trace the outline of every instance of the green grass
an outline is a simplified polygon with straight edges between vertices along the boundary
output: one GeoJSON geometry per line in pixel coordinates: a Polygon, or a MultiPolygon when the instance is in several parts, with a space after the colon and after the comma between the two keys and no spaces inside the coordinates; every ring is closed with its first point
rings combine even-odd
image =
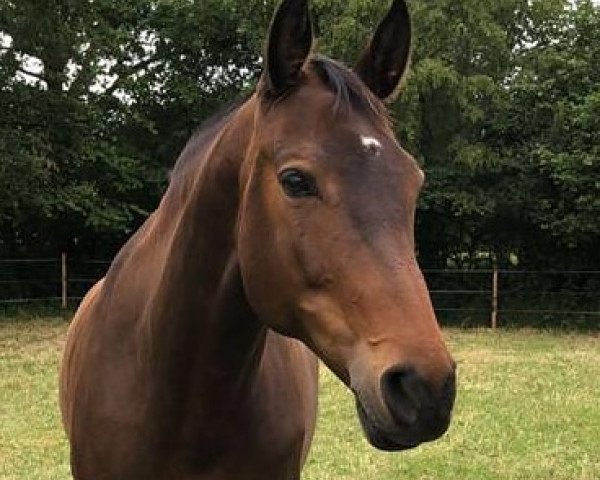
{"type": "Polygon", "coordinates": [[[527,331],[494,332],[481,330],[461,331],[446,331],[448,343],[459,364],[459,387],[454,419],[449,431],[442,440],[399,454],[385,454],[374,451],[360,435],[360,431],[349,396],[330,374],[324,372],[322,378],[321,416],[313,449],[306,473],[306,480],[345,479],[445,479],[468,480],[495,479],[600,480],[600,339],[589,336],[527,331]]]}
{"type": "Polygon", "coordinates": [[[58,366],[66,325],[63,319],[51,319],[20,322],[15,319],[5,320],[0,318],[0,480],[69,479],[68,450],[60,422],[57,399],[57,388],[58,366]]]}
{"type": "MultiPolygon", "coordinates": [[[[481,330],[449,330],[445,334],[459,365],[459,391],[454,419],[448,434],[441,440],[408,452],[392,454],[377,452],[364,440],[357,421],[351,395],[323,368],[319,422],[315,441],[303,478],[307,480],[420,479],[467,480],[495,479],[600,480],[600,338],[596,335],[582,335],[529,331],[492,332],[481,330]]],[[[41,319],[26,321],[0,319],[0,480],[69,479],[68,450],[60,424],[56,396],[58,363],[66,326],[62,319],[41,319]]]]}

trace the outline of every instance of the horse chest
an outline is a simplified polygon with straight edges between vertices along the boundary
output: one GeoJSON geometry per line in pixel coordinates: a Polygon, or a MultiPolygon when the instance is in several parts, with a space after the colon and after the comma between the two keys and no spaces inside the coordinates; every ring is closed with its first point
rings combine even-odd
{"type": "Polygon", "coordinates": [[[173,464],[173,471],[184,473],[165,477],[169,479],[212,480],[232,480],[236,479],[261,480],[268,478],[274,480],[287,480],[298,478],[301,466],[301,460],[305,439],[305,429],[299,426],[299,421],[283,423],[267,418],[253,425],[232,416],[232,423],[211,446],[203,441],[195,445],[190,444],[182,451],[182,455],[176,455],[173,464]],[[233,423],[239,421],[237,428],[233,423]]]}
{"type": "Polygon", "coordinates": [[[224,400],[221,405],[213,405],[208,414],[197,417],[198,422],[189,422],[186,447],[176,461],[187,475],[172,477],[205,480],[256,479],[289,480],[298,478],[307,453],[314,429],[316,410],[317,371],[315,358],[301,345],[291,345],[289,340],[269,339],[258,377],[249,397],[244,402],[229,404],[224,400]]]}

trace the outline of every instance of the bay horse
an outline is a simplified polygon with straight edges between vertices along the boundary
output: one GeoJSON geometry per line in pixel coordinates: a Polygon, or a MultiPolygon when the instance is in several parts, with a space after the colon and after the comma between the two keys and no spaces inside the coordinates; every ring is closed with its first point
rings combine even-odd
{"type": "Polygon", "coordinates": [[[119,252],[106,275],[85,297],[70,325],[61,369],[60,398],[62,417],[71,447],[71,464],[74,480],[298,480],[315,429],[319,358],[354,394],[359,418],[369,443],[385,451],[403,450],[440,437],[448,428],[455,395],[455,365],[445,346],[415,254],[413,232],[416,200],[424,178],[415,161],[396,141],[383,101],[393,95],[408,65],[411,35],[409,14],[404,0],[395,0],[354,69],[311,52],[313,39],[308,0],[284,0],[274,15],[268,37],[263,72],[254,93],[241,104],[217,117],[192,138],[179,158],[160,206],[119,252]]]}

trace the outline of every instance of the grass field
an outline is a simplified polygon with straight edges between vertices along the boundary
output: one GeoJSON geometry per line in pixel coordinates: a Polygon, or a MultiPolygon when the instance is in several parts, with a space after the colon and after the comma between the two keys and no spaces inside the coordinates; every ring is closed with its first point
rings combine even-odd
{"type": "MultiPolygon", "coordinates": [[[[527,331],[494,332],[479,330],[464,331],[450,330],[445,335],[459,364],[459,391],[454,421],[448,433],[441,441],[402,454],[387,454],[375,451],[364,440],[357,422],[351,397],[328,372],[322,371],[320,418],[313,448],[303,480],[419,479],[470,480],[495,479],[600,480],[600,339],[596,336],[527,331]]],[[[62,319],[40,319],[26,322],[0,319],[0,480],[69,479],[68,452],[59,421],[56,396],[58,361],[66,327],[62,319]]]]}

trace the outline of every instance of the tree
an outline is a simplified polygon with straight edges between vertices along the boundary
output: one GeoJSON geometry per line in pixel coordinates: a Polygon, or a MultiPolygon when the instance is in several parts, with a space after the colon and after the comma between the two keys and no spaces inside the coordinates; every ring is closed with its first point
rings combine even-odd
{"type": "MultiPolygon", "coordinates": [[[[0,256],[53,254],[68,247],[87,255],[110,256],[155,206],[166,183],[168,170],[193,129],[223,104],[252,89],[260,71],[262,44],[276,1],[205,0],[201,1],[101,0],[0,0],[0,161],[0,256]]],[[[397,102],[391,105],[399,138],[427,171],[427,184],[420,201],[417,238],[423,266],[474,265],[480,260],[496,258],[503,266],[515,261],[530,268],[600,264],[596,246],[600,231],[598,167],[599,70],[600,50],[599,10],[590,0],[428,0],[411,2],[415,37],[412,70],[397,102]]],[[[319,38],[319,50],[352,65],[388,5],[374,0],[312,0],[319,38]]]]}
{"type": "Polygon", "coordinates": [[[600,236],[600,139],[597,126],[600,116],[600,73],[596,67],[600,54],[600,11],[590,1],[580,1],[573,7],[566,2],[555,2],[554,8],[547,4],[533,6],[537,22],[532,22],[528,45],[520,50],[514,74],[507,83],[509,98],[490,132],[490,141],[502,148],[506,173],[504,177],[512,179],[512,186],[501,191],[504,199],[499,205],[520,229],[520,237],[511,243],[526,267],[537,268],[585,269],[600,263],[596,245],[600,236]]]}
{"type": "Polygon", "coordinates": [[[172,162],[193,128],[215,108],[248,86],[258,67],[256,23],[261,24],[271,12],[265,2],[251,2],[240,6],[238,1],[171,2],[87,0],[13,1],[0,1],[0,31],[3,35],[3,47],[0,56],[0,107],[4,113],[0,122],[1,183],[5,188],[0,199],[0,255],[28,255],[77,248],[89,254],[109,255],[156,205],[172,162]]]}

